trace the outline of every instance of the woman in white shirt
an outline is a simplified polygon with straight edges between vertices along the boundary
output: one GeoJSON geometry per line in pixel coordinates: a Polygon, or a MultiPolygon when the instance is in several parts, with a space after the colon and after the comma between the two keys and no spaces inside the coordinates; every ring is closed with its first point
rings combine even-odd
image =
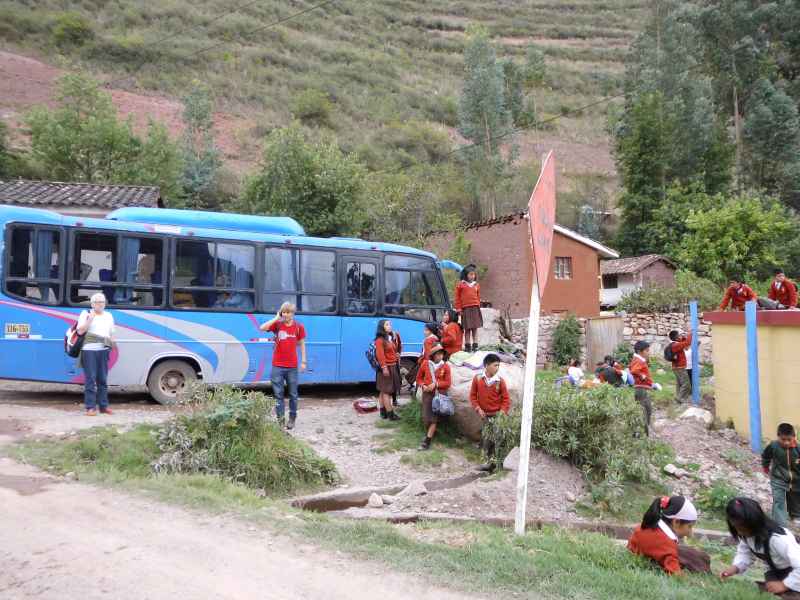
{"type": "Polygon", "coordinates": [[[737,551],[732,565],[721,573],[722,580],[743,573],[758,559],[766,563],[768,569],[765,574],[765,582],[758,584],[761,590],[788,599],[800,599],[800,547],[792,533],[781,527],[764,513],[759,503],[749,498],[740,497],[732,499],[728,504],[726,510],[727,521],[731,534],[738,543],[737,551]]]}
{"type": "Polygon", "coordinates": [[[91,298],[91,310],[82,312],[78,321],[77,330],[78,334],[86,336],[80,353],[79,362],[85,373],[85,399],[86,415],[93,416],[97,415],[96,408],[99,403],[100,413],[111,414],[112,412],[108,406],[107,380],[109,356],[114,342],[114,319],[110,312],[105,310],[106,299],[103,293],[96,293],[91,298]]]}

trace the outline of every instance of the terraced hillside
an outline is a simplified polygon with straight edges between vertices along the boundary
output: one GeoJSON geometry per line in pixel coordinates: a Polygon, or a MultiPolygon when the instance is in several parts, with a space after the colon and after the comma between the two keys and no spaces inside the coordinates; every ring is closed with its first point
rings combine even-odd
{"type": "MultiPolygon", "coordinates": [[[[460,143],[454,129],[463,67],[462,55],[468,24],[481,23],[490,29],[500,56],[523,57],[528,45],[535,44],[546,54],[548,73],[545,89],[537,92],[537,101],[546,119],[620,91],[625,52],[648,10],[642,0],[486,1],[337,0],[273,27],[268,25],[317,4],[322,0],[279,2],[275,0],[221,2],[209,0],[78,0],[0,0],[0,39],[5,50],[30,56],[63,68],[88,67],[115,90],[178,98],[194,78],[208,83],[217,95],[220,110],[235,118],[228,119],[235,144],[226,150],[227,160],[247,164],[257,161],[261,139],[270,129],[288,123],[302,93],[311,88],[327,94],[332,104],[331,116],[319,127],[332,130],[344,148],[358,151],[373,169],[402,165],[404,149],[416,153],[430,126],[447,132],[452,144],[460,143]]],[[[562,162],[562,193],[586,196],[613,189],[614,171],[605,130],[607,105],[603,104],[576,115],[567,114],[546,130],[520,135],[521,161],[531,161],[548,147],[555,147],[562,162]]],[[[6,118],[25,109],[0,97],[6,118]]],[[[444,150],[429,143],[429,159],[438,160],[444,150]]],[[[13,85],[26,85],[22,77],[13,85]]]]}

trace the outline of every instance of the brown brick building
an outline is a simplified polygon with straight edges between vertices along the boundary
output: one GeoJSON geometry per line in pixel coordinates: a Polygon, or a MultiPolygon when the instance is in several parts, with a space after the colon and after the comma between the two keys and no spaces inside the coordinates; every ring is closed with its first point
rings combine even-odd
{"type": "Polygon", "coordinates": [[[656,254],[601,261],[602,284],[601,303],[603,307],[613,307],[617,305],[622,296],[637,289],[653,285],[658,285],[664,287],[671,287],[675,285],[675,276],[676,266],[669,258],[656,254]]]}
{"type": "MultiPolygon", "coordinates": [[[[488,269],[481,281],[482,299],[501,311],[508,308],[513,318],[527,317],[530,309],[530,293],[534,271],[527,216],[525,211],[468,225],[463,235],[471,244],[471,261],[488,269]]],[[[618,252],[562,226],[556,225],[554,235],[550,274],[542,303],[542,312],[547,313],[570,312],[583,317],[599,315],[600,310],[600,260],[606,258],[618,258],[618,252]]],[[[447,253],[453,239],[453,234],[433,234],[428,241],[428,247],[442,257],[447,253]]]]}

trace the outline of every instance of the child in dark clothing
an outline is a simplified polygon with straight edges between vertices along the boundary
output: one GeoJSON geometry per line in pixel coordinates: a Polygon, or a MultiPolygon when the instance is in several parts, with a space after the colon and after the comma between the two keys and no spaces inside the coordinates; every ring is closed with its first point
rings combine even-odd
{"type": "Polygon", "coordinates": [[[720,575],[723,580],[746,571],[757,558],[765,562],[769,569],[765,574],[765,581],[757,583],[759,589],[788,600],[800,600],[800,547],[793,535],[773,520],[766,516],[758,502],[744,497],[738,497],[730,501],[726,508],[727,523],[732,536],[738,543],[736,554],[732,566],[724,570],[720,575]]]}
{"type": "Polygon", "coordinates": [[[788,423],[782,423],[778,426],[777,433],[778,439],[767,445],[762,454],[762,466],[764,473],[769,475],[773,498],[772,518],[781,526],[785,528],[789,523],[789,519],[800,519],[800,489],[797,484],[800,480],[800,450],[797,446],[797,440],[794,427],[788,423]]]}

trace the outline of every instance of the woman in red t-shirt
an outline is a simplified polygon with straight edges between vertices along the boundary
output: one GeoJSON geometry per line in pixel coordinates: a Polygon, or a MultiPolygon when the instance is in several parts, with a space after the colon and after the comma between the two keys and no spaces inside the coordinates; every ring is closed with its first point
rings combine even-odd
{"type": "Polygon", "coordinates": [[[286,429],[293,429],[297,418],[298,402],[298,369],[297,348],[299,344],[301,355],[300,372],[306,371],[306,352],[305,341],[306,333],[303,325],[294,320],[296,309],[293,303],[284,302],[274,318],[260,326],[260,331],[268,331],[276,335],[272,361],[271,383],[273,393],[276,403],[276,413],[279,422],[283,427],[285,420],[284,390],[288,387],[290,409],[289,420],[286,425],[286,429]]]}

